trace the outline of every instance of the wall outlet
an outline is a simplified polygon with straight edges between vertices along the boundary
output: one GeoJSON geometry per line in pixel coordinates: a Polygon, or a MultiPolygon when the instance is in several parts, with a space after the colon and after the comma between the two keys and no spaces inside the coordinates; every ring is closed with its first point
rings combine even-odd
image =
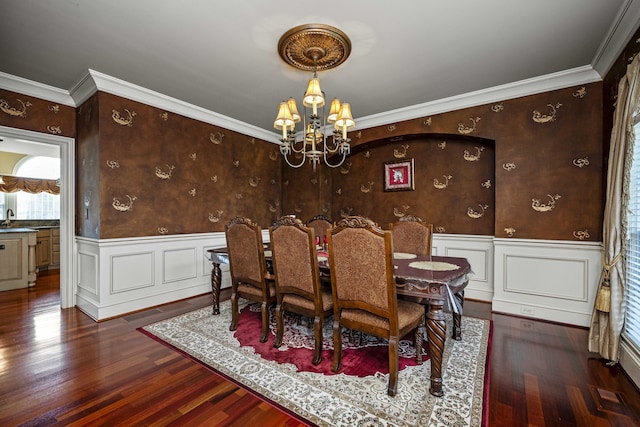
{"type": "Polygon", "coordinates": [[[521,306],[521,314],[529,316],[531,316],[535,315],[535,311],[534,308],[521,306]]]}

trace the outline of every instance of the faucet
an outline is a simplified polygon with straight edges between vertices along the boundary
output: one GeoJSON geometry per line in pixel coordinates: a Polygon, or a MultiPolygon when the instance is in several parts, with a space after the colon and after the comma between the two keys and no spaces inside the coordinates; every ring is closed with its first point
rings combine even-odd
{"type": "Polygon", "coordinates": [[[10,217],[15,217],[15,215],[12,209],[10,208],[8,208],[6,214],[6,219],[0,224],[3,226],[7,226],[7,228],[10,224],[10,217]]]}

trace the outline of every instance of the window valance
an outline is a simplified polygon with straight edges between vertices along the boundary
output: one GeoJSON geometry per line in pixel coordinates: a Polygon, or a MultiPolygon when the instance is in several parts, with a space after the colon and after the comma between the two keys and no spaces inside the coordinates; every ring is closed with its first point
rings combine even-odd
{"type": "Polygon", "coordinates": [[[21,191],[33,194],[44,192],[56,195],[60,195],[60,190],[59,181],[55,179],[43,179],[12,176],[2,175],[0,182],[0,192],[11,193],[21,191]]]}

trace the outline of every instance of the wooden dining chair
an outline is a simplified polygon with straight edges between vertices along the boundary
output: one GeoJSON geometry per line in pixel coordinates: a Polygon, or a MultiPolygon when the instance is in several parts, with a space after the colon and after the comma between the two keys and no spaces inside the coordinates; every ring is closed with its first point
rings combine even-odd
{"type": "Polygon", "coordinates": [[[391,232],[382,230],[372,221],[363,217],[356,216],[342,219],[329,233],[329,253],[334,309],[333,337],[334,349],[332,368],[333,372],[338,372],[341,366],[342,346],[342,327],[358,330],[388,340],[389,378],[387,395],[394,396],[397,391],[398,369],[398,344],[400,339],[409,332],[413,330],[417,364],[422,364],[422,327],[424,323],[424,308],[419,304],[397,299],[393,262],[393,246],[391,232]]]}
{"type": "Polygon", "coordinates": [[[237,329],[239,315],[238,304],[238,299],[242,298],[261,303],[261,333],[260,342],[266,342],[269,331],[269,307],[275,303],[275,288],[273,275],[267,274],[261,229],[248,218],[236,217],[225,226],[225,232],[229,256],[229,264],[232,286],[231,300],[232,312],[232,321],[229,329],[233,331],[237,329]]]}
{"type": "Polygon", "coordinates": [[[396,222],[389,224],[389,228],[392,232],[394,251],[399,252],[415,254],[423,256],[431,256],[432,252],[432,243],[433,225],[425,223],[422,219],[412,215],[405,215],[396,222]]]}
{"type": "Polygon", "coordinates": [[[332,221],[326,215],[320,214],[315,216],[308,221],[307,220],[306,226],[314,229],[315,236],[318,236],[321,240],[321,244],[325,236],[328,236],[328,231],[332,226],[332,221]]]}
{"type": "Polygon", "coordinates": [[[314,355],[312,361],[313,365],[318,365],[322,358],[323,336],[322,330],[324,319],[332,314],[333,302],[330,288],[323,288],[321,284],[316,250],[314,230],[303,225],[300,220],[289,216],[283,216],[277,220],[270,229],[270,237],[274,272],[276,280],[276,320],[277,328],[274,347],[281,347],[284,330],[284,311],[288,311],[303,315],[314,319],[314,355]]]}

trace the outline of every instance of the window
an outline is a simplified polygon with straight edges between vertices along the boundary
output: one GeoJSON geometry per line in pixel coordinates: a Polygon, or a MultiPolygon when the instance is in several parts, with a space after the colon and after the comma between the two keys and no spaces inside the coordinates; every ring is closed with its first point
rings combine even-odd
{"type": "MultiPolygon", "coordinates": [[[[60,219],[60,196],[42,192],[37,194],[32,194],[21,191],[16,193],[16,207],[15,218],[22,220],[39,219],[60,219]]],[[[60,159],[41,156],[28,156],[16,166],[15,175],[24,177],[50,179],[60,179],[60,159]]]]}
{"type": "Polygon", "coordinates": [[[623,333],[627,340],[635,346],[640,352],[640,113],[635,118],[635,124],[634,129],[635,135],[634,152],[631,169],[629,188],[629,201],[628,230],[629,240],[627,245],[626,262],[627,275],[625,296],[626,302],[626,309],[625,324],[623,333]]]}

